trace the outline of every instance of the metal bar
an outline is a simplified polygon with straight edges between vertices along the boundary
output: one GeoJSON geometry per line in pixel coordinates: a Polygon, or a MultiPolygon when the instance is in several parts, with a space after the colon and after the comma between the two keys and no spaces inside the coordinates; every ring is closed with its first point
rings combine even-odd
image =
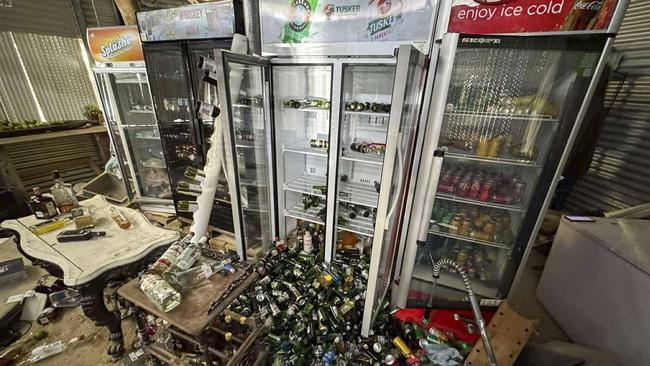
{"type": "Polygon", "coordinates": [[[336,246],[336,207],[337,191],[336,187],[338,180],[338,162],[339,140],[339,123],[341,111],[342,83],[343,74],[341,61],[337,60],[333,65],[332,73],[331,98],[329,144],[328,169],[327,186],[328,190],[326,203],[327,207],[325,242],[325,250],[324,257],[325,261],[329,263],[332,259],[336,246]]]}

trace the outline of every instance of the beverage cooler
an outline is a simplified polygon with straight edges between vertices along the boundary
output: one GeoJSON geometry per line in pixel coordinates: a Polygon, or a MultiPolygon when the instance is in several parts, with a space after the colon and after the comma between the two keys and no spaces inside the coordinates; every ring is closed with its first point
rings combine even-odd
{"type": "Polygon", "coordinates": [[[168,174],[157,125],[137,29],[134,25],[118,27],[88,28],[87,32],[88,46],[93,58],[97,63],[93,71],[101,99],[106,122],[127,191],[129,199],[140,204],[154,206],[160,210],[170,209],[173,203],[168,174]],[[116,39],[130,40],[130,42],[116,43],[116,39]]]}
{"type": "Polygon", "coordinates": [[[227,122],[232,148],[231,158],[238,194],[233,195],[233,202],[240,208],[239,215],[244,229],[243,240],[246,247],[270,243],[272,229],[277,228],[277,235],[291,241],[308,230],[325,261],[331,261],[348,251],[372,251],[373,256],[383,254],[397,234],[405,202],[406,183],[415,146],[423,84],[426,76],[424,55],[410,45],[402,45],[394,58],[324,58],[304,60],[300,58],[267,58],[216,51],[216,60],[220,73],[220,93],[222,120],[227,122]],[[241,89],[232,88],[232,74],[226,75],[226,71],[241,73],[241,89]],[[256,233],[257,227],[267,231],[261,236],[256,233]]]}
{"type": "MultiPolygon", "coordinates": [[[[208,140],[213,131],[214,120],[200,117],[197,113],[197,105],[201,102],[217,104],[216,88],[204,82],[205,74],[199,63],[202,57],[212,56],[214,49],[229,49],[235,29],[235,15],[237,11],[232,2],[220,2],[194,5],[137,13],[137,17],[157,123],[169,174],[173,199],[177,215],[191,220],[196,206],[194,202],[200,193],[200,176],[209,146],[208,140]]],[[[228,182],[224,175],[220,180],[209,224],[218,229],[233,233],[234,229],[228,182]]]]}
{"type": "Polygon", "coordinates": [[[122,175],[130,197],[141,203],[145,204],[172,205],[172,196],[168,174],[148,85],[146,73],[144,67],[129,67],[125,68],[103,67],[93,69],[98,84],[107,123],[117,156],[120,161],[122,175]]]}
{"type": "MultiPolygon", "coordinates": [[[[403,239],[403,251],[397,266],[391,301],[400,307],[468,305],[463,281],[455,269],[444,267],[436,282],[433,277],[432,261],[449,257],[465,269],[475,293],[484,299],[505,299],[533,245],[556,184],[609,52],[617,25],[615,18],[609,29],[565,32],[500,35],[446,33],[441,38],[440,54],[420,166],[415,188],[413,208],[403,239]]],[[[491,32],[500,32],[496,26],[491,32]]]]}

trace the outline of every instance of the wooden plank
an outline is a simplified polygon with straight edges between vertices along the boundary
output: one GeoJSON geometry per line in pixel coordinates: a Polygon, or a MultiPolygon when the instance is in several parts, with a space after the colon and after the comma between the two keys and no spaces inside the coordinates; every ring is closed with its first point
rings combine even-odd
{"type": "Polygon", "coordinates": [[[57,138],[64,137],[80,135],[102,133],[107,133],[107,128],[104,126],[95,126],[87,128],[81,128],[69,130],[39,134],[30,135],[4,138],[0,138],[0,145],[4,145],[22,143],[30,143],[34,141],[44,140],[57,138]]]}
{"type": "MultiPolygon", "coordinates": [[[[512,366],[534,331],[539,320],[528,319],[518,314],[511,309],[505,299],[501,304],[497,312],[488,325],[487,329],[490,341],[497,358],[497,364],[500,366],[512,366]]],[[[475,344],[466,360],[466,365],[477,366],[487,366],[488,362],[483,343],[480,339],[475,344]]]]}
{"type": "Polygon", "coordinates": [[[137,25],[136,13],[139,9],[136,0],[113,0],[118,8],[123,19],[126,25],[137,25]]]}

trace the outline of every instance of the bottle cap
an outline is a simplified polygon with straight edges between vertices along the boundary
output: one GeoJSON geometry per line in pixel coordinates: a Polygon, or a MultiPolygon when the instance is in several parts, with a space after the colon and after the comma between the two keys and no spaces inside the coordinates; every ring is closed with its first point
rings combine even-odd
{"type": "Polygon", "coordinates": [[[231,332],[226,332],[224,335],[225,340],[228,342],[232,341],[233,335],[231,332]]]}
{"type": "Polygon", "coordinates": [[[233,323],[232,322],[232,316],[230,315],[225,315],[224,320],[227,324],[233,323]]]}
{"type": "Polygon", "coordinates": [[[239,323],[242,325],[246,325],[247,321],[247,317],[243,316],[242,315],[239,319],[239,323]]]}

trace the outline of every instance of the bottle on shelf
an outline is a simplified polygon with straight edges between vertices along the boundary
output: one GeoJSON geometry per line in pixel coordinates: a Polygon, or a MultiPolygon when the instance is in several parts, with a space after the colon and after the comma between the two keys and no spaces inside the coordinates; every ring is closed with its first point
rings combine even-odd
{"type": "Polygon", "coordinates": [[[190,196],[194,196],[198,197],[201,194],[202,190],[201,186],[197,184],[182,181],[177,183],[177,193],[182,194],[190,196]]]}
{"type": "Polygon", "coordinates": [[[306,254],[310,254],[312,253],[314,248],[313,247],[312,235],[311,235],[310,231],[307,230],[303,236],[303,250],[306,254]]]}
{"type": "Polygon", "coordinates": [[[219,107],[215,105],[210,103],[206,103],[200,100],[197,104],[196,109],[197,111],[197,115],[206,119],[212,119],[217,117],[220,113],[220,109],[219,107]]]}
{"type": "Polygon", "coordinates": [[[328,140],[322,139],[311,139],[310,142],[310,146],[314,148],[327,149],[329,145],[329,144],[328,140]]]}
{"type": "Polygon", "coordinates": [[[217,78],[217,74],[216,73],[209,70],[205,70],[203,75],[202,77],[202,81],[214,86],[218,86],[217,78]]]}
{"type": "Polygon", "coordinates": [[[192,201],[180,200],[177,203],[177,210],[180,212],[194,212],[199,209],[198,208],[198,204],[196,201],[192,201]]]}
{"type": "Polygon", "coordinates": [[[226,332],[224,335],[224,346],[223,351],[226,356],[230,357],[234,356],[235,353],[237,348],[233,340],[233,334],[230,332],[226,332]]]}
{"type": "Polygon", "coordinates": [[[191,166],[187,166],[184,172],[184,176],[190,179],[195,180],[201,182],[206,179],[205,178],[205,174],[202,170],[191,166]]]}
{"type": "Polygon", "coordinates": [[[63,182],[58,170],[53,171],[54,184],[50,190],[57,207],[60,213],[68,213],[73,209],[80,206],[74,194],[71,184],[63,182]]]}
{"type": "Polygon", "coordinates": [[[33,196],[30,197],[30,206],[34,214],[37,219],[48,219],[53,217],[57,215],[57,211],[56,206],[53,199],[42,194],[39,187],[34,187],[32,190],[33,196]]]}
{"type": "Polygon", "coordinates": [[[110,210],[110,214],[111,218],[120,228],[124,230],[129,228],[130,226],[131,228],[131,223],[125,216],[125,215],[116,208],[112,206],[111,206],[109,210],[110,210]]]}

